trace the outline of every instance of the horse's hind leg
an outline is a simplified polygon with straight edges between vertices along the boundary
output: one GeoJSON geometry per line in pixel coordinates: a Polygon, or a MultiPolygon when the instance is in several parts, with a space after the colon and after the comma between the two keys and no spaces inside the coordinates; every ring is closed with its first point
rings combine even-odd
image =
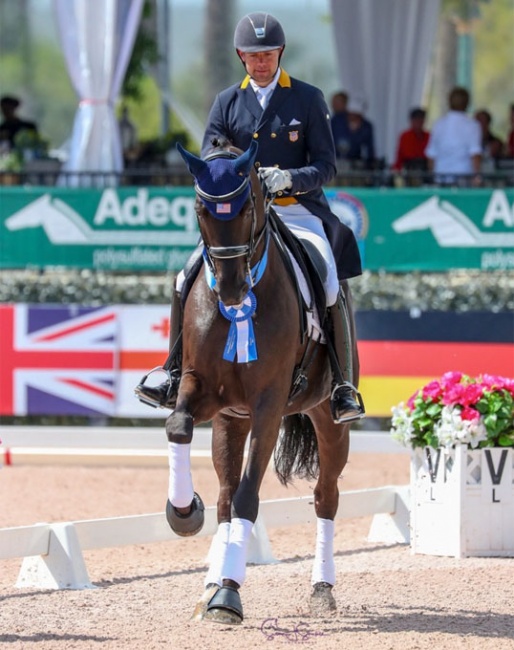
{"type": "Polygon", "coordinates": [[[326,402],[309,413],[315,427],[318,441],[319,465],[319,476],[314,491],[314,500],[317,519],[316,548],[311,581],[313,588],[311,596],[311,609],[313,613],[323,613],[336,610],[336,604],[332,592],[336,579],[333,544],[334,538],[334,520],[337,512],[339,500],[338,480],[346,464],[349,450],[349,424],[333,424],[328,403],[326,402]]]}
{"type": "Polygon", "coordinates": [[[243,418],[235,418],[219,414],[213,419],[212,455],[214,467],[218,477],[220,488],[217,506],[218,529],[213,539],[209,553],[209,568],[205,580],[205,591],[195,607],[193,619],[198,620],[203,620],[209,602],[222,585],[222,568],[229,543],[232,500],[240,481],[246,439],[250,428],[250,420],[243,418]]]}

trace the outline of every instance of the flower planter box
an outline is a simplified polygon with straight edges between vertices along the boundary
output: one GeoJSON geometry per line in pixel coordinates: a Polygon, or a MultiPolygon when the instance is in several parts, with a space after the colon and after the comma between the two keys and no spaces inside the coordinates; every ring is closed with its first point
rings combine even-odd
{"type": "Polygon", "coordinates": [[[473,450],[466,445],[457,445],[450,449],[416,448],[411,452],[411,553],[461,557],[468,556],[503,556],[514,557],[514,449],[499,447],[473,450]]]}

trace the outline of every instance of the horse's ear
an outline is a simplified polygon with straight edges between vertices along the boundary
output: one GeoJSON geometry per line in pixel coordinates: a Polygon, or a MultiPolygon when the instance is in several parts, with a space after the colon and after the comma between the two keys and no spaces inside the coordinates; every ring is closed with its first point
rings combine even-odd
{"type": "Polygon", "coordinates": [[[207,166],[206,162],[200,158],[189,152],[179,143],[177,143],[176,147],[187,166],[191,174],[196,178],[207,166]]]}
{"type": "Polygon", "coordinates": [[[235,160],[234,167],[236,172],[248,176],[250,172],[253,167],[257,152],[258,148],[258,143],[253,139],[249,148],[235,160]]]}

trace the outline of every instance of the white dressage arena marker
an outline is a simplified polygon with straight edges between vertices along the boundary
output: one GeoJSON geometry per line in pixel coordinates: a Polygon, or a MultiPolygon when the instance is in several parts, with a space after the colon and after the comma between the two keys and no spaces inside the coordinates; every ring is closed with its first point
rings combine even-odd
{"type": "MultiPolygon", "coordinates": [[[[47,589],[80,589],[95,588],[89,578],[81,551],[87,550],[183,539],[174,534],[169,527],[164,513],[152,514],[20,527],[0,529],[0,559],[20,557],[24,558],[16,586],[47,589]]],[[[408,488],[393,486],[346,492],[342,493],[337,518],[352,518],[364,516],[380,516],[380,523],[372,527],[373,542],[392,543],[409,543],[408,514],[408,488]]],[[[253,528],[248,555],[248,564],[267,564],[275,562],[266,528],[313,524],[316,519],[313,506],[313,496],[288,499],[261,501],[259,515],[253,528]]],[[[216,507],[212,506],[205,509],[205,524],[198,536],[213,536],[217,529],[216,507]]]]}

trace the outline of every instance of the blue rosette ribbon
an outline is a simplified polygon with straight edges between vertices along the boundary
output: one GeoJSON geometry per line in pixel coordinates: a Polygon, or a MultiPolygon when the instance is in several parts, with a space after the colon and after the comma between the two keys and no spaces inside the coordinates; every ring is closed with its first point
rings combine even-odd
{"type": "MultiPolygon", "coordinates": [[[[257,307],[257,298],[251,289],[238,307],[226,306],[219,300],[218,304],[220,313],[231,323],[223,355],[223,359],[233,362],[237,357],[237,363],[244,363],[257,360],[258,356],[252,319],[257,307]]],[[[251,270],[246,279],[249,286],[254,287],[261,279],[267,266],[269,241],[268,234],[265,251],[261,259],[251,270]]],[[[216,280],[210,266],[205,247],[203,253],[205,277],[210,290],[215,290],[216,280]]]]}
{"type": "Polygon", "coordinates": [[[252,322],[252,317],[256,310],[257,301],[253,292],[250,290],[239,307],[226,307],[222,302],[218,302],[220,313],[231,323],[223,355],[223,359],[233,362],[236,358],[237,353],[237,363],[244,363],[257,360],[257,351],[253,325],[252,322]]]}

